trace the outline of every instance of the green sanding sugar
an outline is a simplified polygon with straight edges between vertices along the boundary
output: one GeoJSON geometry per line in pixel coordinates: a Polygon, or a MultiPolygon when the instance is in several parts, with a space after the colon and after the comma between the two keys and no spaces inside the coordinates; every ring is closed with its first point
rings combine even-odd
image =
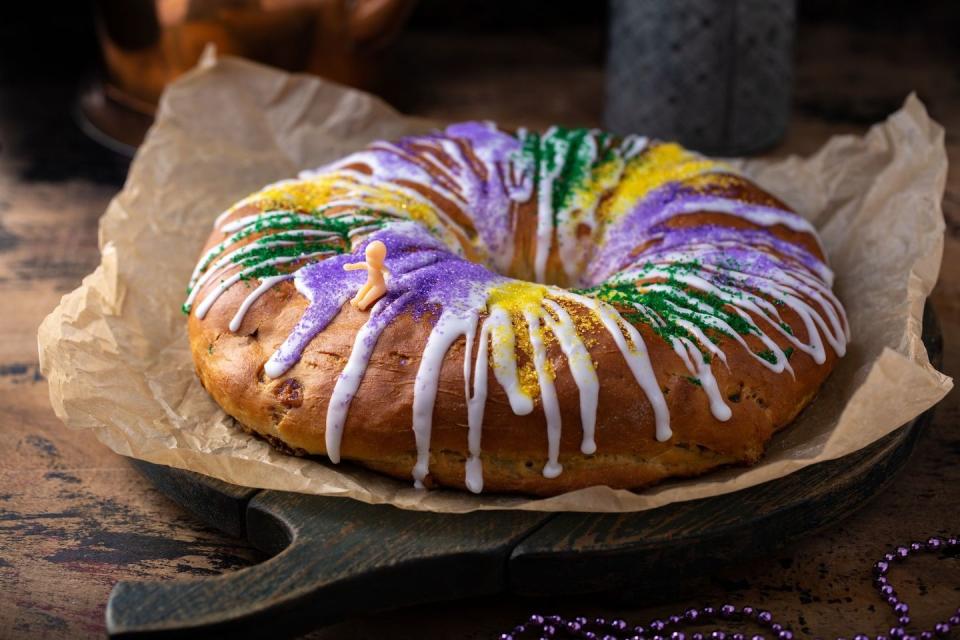
{"type": "Polygon", "coordinates": [[[562,169],[553,185],[551,202],[554,218],[554,224],[557,224],[557,213],[562,209],[568,206],[577,188],[582,186],[589,180],[595,157],[587,138],[590,134],[589,130],[583,129],[573,129],[567,130],[558,128],[544,141],[548,144],[556,147],[557,155],[551,154],[549,149],[547,155],[557,157],[561,155],[565,157],[562,169]]]}
{"type": "MultiPolygon", "coordinates": [[[[253,240],[244,251],[233,256],[229,261],[249,270],[241,275],[241,280],[246,281],[279,275],[284,272],[277,265],[261,264],[277,258],[294,257],[317,253],[341,254],[350,249],[350,233],[359,228],[364,228],[372,231],[383,227],[385,223],[384,216],[371,209],[359,209],[352,215],[330,218],[324,217],[326,209],[321,208],[307,214],[301,212],[281,210],[270,210],[262,212],[256,219],[218,244],[206,257],[199,272],[201,274],[233,245],[255,234],[267,231],[280,231],[253,240]],[[320,238],[306,234],[303,230],[320,231],[336,234],[336,238],[320,238]]],[[[184,314],[189,314],[191,306],[185,303],[180,307],[184,314]]],[[[286,266],[301,262],[292,260],[285,263],[286,266]]],[[[187,296],[192,292],[193,286],[187,286],[187,296]]]]}
{"type": "Polygon", "coordinates": [[[233,257],[232,262],[246,268],[255,266],[260,263],[278,258],[294,257],[314,253],[323,252],[337,254],[343,253],[343,248],[337,245],[308,243],[303,241],[292,244],[270,244],[259,246],[239,255],[233,257]]]}
{"type": "Polygon", "coordinates": [[[778,360],[776,354],[770,349],[762,351],[756,353],[757,356],[771,364],[776,364],[778,360]]]}
{"type": "Polygon", "coordinates": [[[589,188],[595,168],[617,159],[618,151],[611,146],[612,136],[589,129],[555,127],[542,136],[534,132],[522,132],[521,137],[521,147],[517,161],[533,174],[535,181],[546,175],[555,175],[551,188],[550,201],[553,223],[557,226],[559,212],[570,206],[576,191],[589,188]]]}
{"type": "MultiPolygon", "coordinates": [[[[364,219],[351,216],[332,218],[321,217],[324,210],[319,210],[312,213],[313,219],[302,219],[303,214],[296,212],[265,211],[259,218],[227,238],[217,246],[217,250],[211,253],[202,266],[203,270],[228,247],[252,235],[265,231],[275,230],[282,231],[286,230],[294,232],[306,229],[324,231],[337,234],[345,242],[349,242],[349,235],[352,230],[361,227],[381,228],[385,222],[379,217],[375,220],[364,219]]],[[[376,216],[376,212],[365,209],[357,213],[376,216]]]]}
{"type": "MultiPolygon", "coordinates": [[[[745,335],[758,333],[756,328],[747,320],[738,314],[728,310],[727,303],[717,294],[698,290],[684,284],[679,278],[685,275],[702,273],[701,265],[696,260],[663,265],[645,264],[632,274],[629,280],[612,278],[598,286],[578,291],[582,294],[600,299],[622,310],[624,317],[634,323],[644,323],[663,339],[671,343],[674,339],[685,338],[699,346],[698,338],[684,324],[696,326],[713,344],[728,332],[716,321],[721,321],[738,334],[745,335]],[[667,281],[646,284],[638,288],[636,282],[643,278],[667,273],[667,281]]],[[[701,348],[705,362],[710,362],[710,354],[701,348]]]]}

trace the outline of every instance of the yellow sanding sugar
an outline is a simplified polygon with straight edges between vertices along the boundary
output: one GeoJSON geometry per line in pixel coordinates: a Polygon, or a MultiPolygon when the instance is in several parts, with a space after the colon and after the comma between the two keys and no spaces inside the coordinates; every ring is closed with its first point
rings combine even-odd
{"type": "Polygon", "coordinates": [[[628,164],[621,181],[610,199],[605,202],[601,211],[601,218],[607,221],[615,220],[626,213],[639,201],[655,189],[667,183],[687,180],[708,171],[716,170],[720,165],[713,161],[687,151],[676,143],[664,143],[653,146],[628,164]]]}
{"type": "Polygon", "coordinates": [[[735,174],[723,173],[708,173],[690,178],[686,183],[690,187],[695,190],[702,190],[713,187],[727,188],[741,186],[744,182],[743,178],[735,174]]]}
{"type": "MultiPolygon", "coordinates": [[[[582,186],[575,190],[576,201],[585,202],[591,202],[599,198],[602,194],[616,186],[620,178],[624,163],[623,159],[619,155],[614,155],[610,159],[599,164],[593,169],[588,180],[582,186]]],[[[587,208],[581,203],[580,207],[587,208]]]]}
{"type": "Polygon", "coordinates": [[[512,316],[522,316],[523,312],[527,311],[539,314],[542,302],[547,293],[547,288],[542,285],[516,280],[511,280],[501,285],[491,288],[488,294],[487,301],[488,305],[492,306],[496,305],[506,310],[512,316]]]}
{"type": "Polygon", "coordinates": [[[529,361],[518,367],[518,373],[519,383],[521,388],[525,394],[532,398],[536,398],[540,395],[539,379],[534,364],[529,361]]]}
{"type": "Polygon", "coordinates": [[[265,188],[248,199],[258,201],[263,208],[287,208],[303,211],[315,211],[328,206],[338,199],[362,202],[363,208],[413,220],[424,224],[435,229],[441,224],[436,212],[428,203],[415,200],[398,189],[386,184],[374,186],[360,183],[346,173],[331,173],[312,179],[265,188]]]}
{"type": "MultiPolygon", "coordinates": [[[[545,313],[542,303],[548,292],[548,287],[533,283],[513,280],[492,288],[488,294],[487,301],[489,306],[496,306],[505,310],[510,316],[513,327],[512,335],[508,337],[495,330],[491,338],[495,341],[515,340],[515,349],[526,356],[517,371],[520,386],[524,393],[534,398],[539,395],[539,381],[533,361],[533,346],[530,339],[530,329],[523,314],[530,313],[542,319],[537,333],[546,346],[554,338],[551,333],[545,330],[542,318],[545,313]]],[[[548,360],[545,373],[552,380],[555,374],[552,364],[548,360]]]]}
{"type": "Polygon", "coordinates": [[[311,211],[323,207],[331,197],[333,193],[329,185],[320,182],[310,181],[303,181],[274,187],[267,187],[253,196],[257,201],[268,203],[269,208],[288,208],[301,211],[311,211]]]}
{"type": "Polygon", "coordinates": [[[530,398],[536,398],[539,394],[539,386],[534,366],[532,360],[532,349],[525,321],[520,317],[519,322],[516,316],[512,315],[510,324],[498,324],[493,327],[490,337],[491,343],[490,347],[493,360],[493,366],[498,376],[505,375],[510,376],[509,371],[515,370],[519,386],[522,393],[530,398]],[[520,363],[516,355],[517,349],[526,355],[525,362],[520,363]]]}

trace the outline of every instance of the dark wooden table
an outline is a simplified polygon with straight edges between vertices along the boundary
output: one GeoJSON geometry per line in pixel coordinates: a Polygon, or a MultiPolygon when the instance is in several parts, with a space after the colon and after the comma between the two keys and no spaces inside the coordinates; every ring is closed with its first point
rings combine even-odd
{"type": "MultiPolygon", "coordinates": [[[[0,431],[4,444],[0,452],[0,638],[83,638],[104,634],[104,606],[112,584],[121,579],[167,580],[229,571],[258,561],[258,553],[203,525],[161,495],[124,460],[85,434],[69,433],[52,414],[37,363],[36,328],[43,316],[98,263],[96,221],[122,182],[127,162],[87,140],[71,120],[77,77],[87,64],[38,52],[27,69],[7,64],[0,73],[0,431]]],[[[905,470],[882,495],[844,523],[775,554],[702,579],[688,601],[635,603],[606,599],[539,601],[497,599],[440,605],[351,620],[309,635],[313,638],[487,638],[518,623],[532,611],[619,616],[638,622],[703,603],[748,602],[771,609],[797,631],[827,637],[887,629],[892,621],[870,585],[870,566],[892,543],[960,531],[960,393],[946,398],[905,470]]],[[[915,89],[946,129],[951,168],[944,205],[948,234],[941,279],[933,298],[945,336],[945,372],[960,373],[960,137],[960,55],[921,33],[855,31],[822,23],[801,27],[795,109],[788,137],[771,155],[814,151],[829,135],[860,132],[898,107],[907,93],[915,89]]],[[[485,37],[418,31],[403,37],[394,58],[416,91],[392,91],[393,99],[407,112],[447,119],[484,117],[537,126],[555,122],[598,125],[603,75],[595,53],[583,54],[563,32],[485,37]]],[[[902,594],[912,603],[915,621],[925,626],[950,614],[960,602],[958,563],[921,559],[892,572],[902,594]]],[[[25,40],[0,26],[0,62],[25,40]]]]}

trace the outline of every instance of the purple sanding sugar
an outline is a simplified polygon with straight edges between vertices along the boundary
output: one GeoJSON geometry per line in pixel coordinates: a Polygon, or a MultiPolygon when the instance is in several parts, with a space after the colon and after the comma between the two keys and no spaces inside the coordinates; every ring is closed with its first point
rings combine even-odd
{"type": "Polygon", "coordinates": [[[296,274],[296,287],[311,301],[297,325],[271,360],[288,368],[298,360],[307,344],[331,322],[343,306],[365,282],[365,271],[343,271],[343,264],[363,261],[365,245],[374,240],[381,240],[387,247],[386,267],[390,273],[387,293],[372,307],[369,315],[366,347],[372,349],[383,329],[402,313],[411,312],[418,317],[434,312],[468,313],[471,290],[476,287],[486,288],[490,283],[505,279],[482,266],[452,254],[421,226],[409,223],[401,223],[373,234],[351,254],[338,256],[306,266],[296,274]]]}
{"type": "MultiPolygon", "coordinates": [[[[787,219],[803,220],[801,216],[789,211],[703,194],[677,183],[669,183],[652,191],[633,208],[619,219],[610,224],[605,235],[606,242],[598,248],[588,267],[588,280],[593,283],[601,282],[623,268],[628,263],[635,259],[631,252],[646,238],[652,238],[656,235],[675,246],[688,241],[684,234],[696,232],[664,227],[667,221],[678,214],[679,208],[700,202],[704,203],[705,211],[710,211],[710,203],[723,200],[729,204],[732,215],[741,215],[751,212],[765,213],[772,212],[787,219]]],[[[727,237],[732,239],[736,234],[744,242],[754,232],[753,239],[775,242],[776,248],[790,255],[822,277],[826,272],[823,263],[799,247],[777,240],[765,229],[730,229],[727,237]]],[[[719,239],[719,227],[704,225],[705,234],[714,234],[719,239]]]]}
{"type": "Polygon", "coordinates": [[[505,178],[509,171],[508,163],[520,149],[520,142],[514,137],[498,130],[490,123],[466,122],[449,126],[445,131],[422,136],[402,138],[391,144],[377,144],[346,159],[343,163],[371,161],[366,163],[373,169],[376,178],[386,181],[410,180],[433,188],[454,191],[461,196],[465,205],[464,213],[470,218],[482,244],[497,265],[497,259],[506,260],[512,252],[513,228],[509,213],[515,194],[505,178]],[[433,164],[427,164],[422,147],[425,142],[440,146],[453,163],[445,165],[438,160],[433,164]],[[471,161],[462,147],[469,147],[476,159],[471,161]]]}
{"type": "Polygon", "coordinates": [[[629,257],[631,251],[646,234],[641,234],[649,227],[648,223],[662,208],[682,195],[693,193],[688,189],[683,189],[676,183],[669,183],[649,193],[630,211],[618,220],[610,224],[605,234],[606,242],[598,246],[587,268],[587,281],[596,285],[619,271],[625,258],[629,257]]]}
{"type": "MultiPolygon", "coordinates": [[[[703,275],[719,285],[751,286],[761,278],[801,265],[828,283],[833,276],[822,261],[801,247],[780,240],[767,229],[734,229],[712,225],[676,229],[665,226],[669,219],[702,202],[707,209],[719,200],[734,215],[743,213],[795,217],[794,213],[706,194],[672,181],[649,192],[623,216],[608,223],[603,244],[597,247],[587,268],[587,281],[596,285],[636,262],[652,261],[671,252],[689,255],[689,260],[716,268],[716,273],[703,275]],[[656,242],[638,257],[633,251],[648,239],[656,242]],[[767,246],[784,257],[778,259],[757,248],[767,246]]],[[[340,167],[354,163],[369,165],[376,179],[393,183],[413,181],[462,199],[481,246],[486,248],[492,265],[506,270],[513,258],[514,221],[510,213],[516,201],[529,196],[517,181],[515,159],[522,148],[519,140],[484,122],[465,122],[426,136],[404,138],[394,143],[378,143],[339,162],[340,167]],[[424,152],[424,144],[441,150],[424,152]],[[464,149],[472,149],[473,159],[464,149]]],[[[504,278],[457,256],[421,225],[411,222],[395,222],[366,240],[381,239],[387,246],[388,291],[369,313],[364,348],[372,349],[384,327],[401,314],[409,311],[417,320],[427,317],[436,322],[441,313],[466,314],[478,302],[472,293],[504,278]]],[[[311,301],[301,320],[271,360],[287,368],[298,360],[307,343],[324,330],[366,279],[364,271],[343,272],[344,263],[363,261],[364,242],[351,253],[303,267],[295,276],[296,287],[311,301]]]]}
{"type": "MultiPolygon", "coordinates": [[[[707,244],[716,246],[699,253],[698,259],[709,264],[734,266],[730,262],[737,263],[737,270],[761,273],[778,264],[773,257],[759,248],[767,246],[781,256],[805,267],[813,274],[826,281],[832,279],[832,273],[822,260],[799,245],[782,240],[767,229],[737,229],[713,225],[682,228],[669,228],[659,225],[652,229],[651,239],[660,240],[656,247],[646,252],[644,256],[676,251],[682,251],[694,244],[707,244]],[[724,243],[736,243],[736,247],[718,246],[724,243]]],[[[629,259],[626,255],[618,270],[624,268],[629,259]]]]}

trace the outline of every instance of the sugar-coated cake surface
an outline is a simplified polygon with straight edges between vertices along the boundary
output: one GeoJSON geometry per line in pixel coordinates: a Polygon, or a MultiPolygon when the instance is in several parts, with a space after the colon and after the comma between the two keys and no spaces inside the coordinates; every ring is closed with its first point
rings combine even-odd
{"type": "Polygon", "coordinates": [[[376,143],[327,166],[266,187],[221,214],[190,280],[185,308],[197,374],[213,398],[243,426],[293,454],[323,454],[335,463],[344,458],[420,485],[549,495],[596,484],[635,489],[669,477],[698,474],[721,465],[757,461],[770,437],[809,403],[850,340],[845,313],[831,290],[833,276],[811,224],[729,167],[668,143],[583,129],[506,132],[489,123],[470,122],[427,135],[376,143]],[[384,243],[386,292],[364,311],[349,303],[368,278],[360,264],[370,243],[384,243]]]}

